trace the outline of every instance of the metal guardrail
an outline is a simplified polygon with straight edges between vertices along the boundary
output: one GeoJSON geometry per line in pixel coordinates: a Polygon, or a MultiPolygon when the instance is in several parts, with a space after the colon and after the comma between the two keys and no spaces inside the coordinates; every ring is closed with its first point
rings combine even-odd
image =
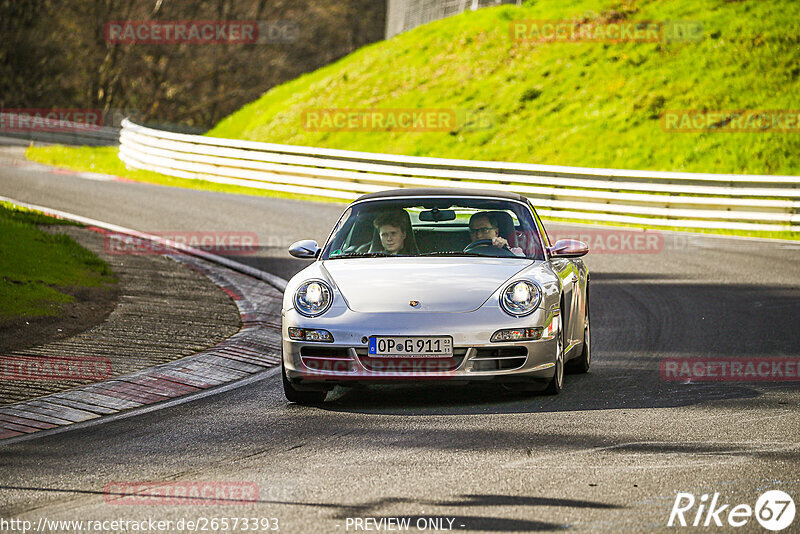
{"type": "Polygon", "coordinates": [[[467,10],[475,10],[480,8],[505,4],[512,4],[521,5],[521,0],[388,0],[386,4],[387,8],[385,38],[389,39],[396,35],[432,21],[459,14],[467,10]]]}
{"type": "Polygon", "coordinates": [[[542,216],[610,223],[629,223],[648,226],[773,231],[800,231],[800,176],[708,174],[604,169],[402,156],[225,139],[155,130],[124,119],[120,136],[120,157],[129,167],[153,171],[172,176],[254,188],[343,199],[353,199],[365,193],[404,187],[457,187],[518,192],[530,198],[542,216]]]}

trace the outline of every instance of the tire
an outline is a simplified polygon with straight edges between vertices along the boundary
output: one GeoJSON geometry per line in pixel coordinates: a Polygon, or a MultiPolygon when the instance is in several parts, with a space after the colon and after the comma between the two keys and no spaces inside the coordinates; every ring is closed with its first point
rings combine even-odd
{"type": "Polygon", "coordinates": [[[283,362],[281,360],[281,370],[284,393],[288,401],[296,404],[307,405],[320,404],[324,402],[328,392],[327,390],[299,390],[295,388],[287,378],[283,362]]]}
{"type": "Polygon", "coordinates": [[[544,389],[543,393],[547,395],[554,395],[558,394],[563,390],[564,372],[564,353],[563,330],[563,326],[560,319],[559,324],[559,331],[557,337],[556,359],[554,376],[544,389]]]}
{"type": "Polygon", "coordinates": [[[586,307],[584,333],[584,341],[581,354],[578,357],[568,361],[566,365],[567,371],[572,374],[580,374],[587,373],[590,367],[591,361],[591,343],[590,324],[589,303],[587,297],[586,307]]]}

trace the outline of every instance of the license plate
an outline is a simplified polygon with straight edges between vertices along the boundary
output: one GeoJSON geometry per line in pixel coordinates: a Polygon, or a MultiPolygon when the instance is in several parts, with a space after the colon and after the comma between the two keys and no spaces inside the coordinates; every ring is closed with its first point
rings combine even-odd
{"type": "Polygon", "coordinates": [[[384,337],[373,336],[369,338],[369,355],[373,357],[405,357],[428,358],[448,358],[453,356],[452,337],[446,336],[384,337]]]}

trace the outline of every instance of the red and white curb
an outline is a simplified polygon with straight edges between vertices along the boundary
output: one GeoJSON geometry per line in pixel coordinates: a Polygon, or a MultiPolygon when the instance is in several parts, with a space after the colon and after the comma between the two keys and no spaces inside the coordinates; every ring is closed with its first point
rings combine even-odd
{"type": "Polygon", "coordinates": [[[140,232],[63,212],[0,197],[0,199],[50,215],[81,222],[100,232],[120,232],[181,250],[167,256],[207,276],[233,298],[241,315],[243,326],[238,333],[208,350],[170,362],[125,375],[6,406],[0,408],[0,439],[4,444],[18,441],[38,432],[90,421],[182,397],[193,397],[198,393],[262,374],[280,363],[281,338],[280,309],[285,280],[234,261],[140,232]]]}

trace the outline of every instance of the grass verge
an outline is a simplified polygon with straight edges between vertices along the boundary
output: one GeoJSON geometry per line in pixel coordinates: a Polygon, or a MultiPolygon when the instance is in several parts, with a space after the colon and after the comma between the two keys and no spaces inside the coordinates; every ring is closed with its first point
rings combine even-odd
{"type": "Polygon", "coordinates": [[[0,201],[0,322],[30,317],[59,315],[62,304],[73,302],[73,297],[65,292],[64,288],[79,286],[100,286],[117,282],[115,277],[106,263],[94,254],[80,246],[68,236],[44,232],[36,226],[43,224],[75,224],[53,218],[0,201]]]}

